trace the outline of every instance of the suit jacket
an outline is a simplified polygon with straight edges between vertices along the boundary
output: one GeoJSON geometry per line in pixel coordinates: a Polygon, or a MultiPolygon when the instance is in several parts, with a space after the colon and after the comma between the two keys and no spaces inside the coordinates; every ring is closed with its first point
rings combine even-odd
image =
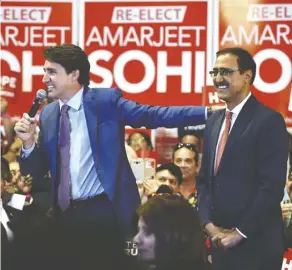
{"type": "MultiPolygon", "coordinates": [[[[206,125],[202,165],[198,181],[199,199],[199,211],[204,224],[211,222],[218,226],[226,228],[237,228],[248,237],[244,242],[253,244],[247,245],[250,253],[281,254],[283,250],[283,225],[281,214],[280,203],[283,197],[283,192],[286,180],[286,171],[288,152],[288,135],[283,118],[280,114],[259,103],[253,95],[246,102],[238,116],[231,131],[216,175],[214,175],[214,166],[216,147],[221,127],[225,117],[225,110],[218,111],[209,118],[206,125]]],[[[235,251],[241,247],[234,247],[235,251]]]]}
{"type": "MultiPolygon", "coordinates": [[[[124,126],[129,125],[136,128],[143,126],[147,128],[155,128],[164,126],[170,128],[187,125],[196,124],[201,124],[205,122],[205,107],[196,107],[192,106],[178,107],[165,107],[141,105],[135,102],[124,99],[119,89],[95,89],[85,88],[83,95],[83,103],[92,152],[97,174],[106,193],[114,205],[117,217],[123,227],[127,228],[140,201],[136,183],[134,176],[127,160],[124,143],[124,126]]],[[[41,179],[50,169],[51,177],[51,201],[54,209],[56,202],[57,188],[58,184],[56,171],[58,166],[57,161],[57,155],[58,135],[60,112],[58,100],[46,106],[45,106],[40,115],[40,127],[39,142],[37,146],[27,159],[22,159],[20,163],[22,172],[26,174],[30,173],[36,179],[41,179]]]]}

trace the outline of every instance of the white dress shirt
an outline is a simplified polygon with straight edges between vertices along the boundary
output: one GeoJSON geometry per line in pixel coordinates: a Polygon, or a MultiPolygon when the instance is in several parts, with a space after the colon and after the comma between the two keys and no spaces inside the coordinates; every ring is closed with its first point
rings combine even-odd
{"type": "MultiPolygon", "coordinates": [[[[69,114],[71,128],[70,139],[71,143],[70,148],[70,165],[71,187],[71,198],[74,200],[84,200],[95,196],[104,192],[104,190],[98,178],[92,154],[87,125],[83,105],[83,87],[66,103],[70,107],[69,114]]],[[[34,144],[30,149],[22,149],[26,159],[34,148],[34,144]]],[[[59,101],[60,111],[64,104],[60,99],[59,101]]]]}

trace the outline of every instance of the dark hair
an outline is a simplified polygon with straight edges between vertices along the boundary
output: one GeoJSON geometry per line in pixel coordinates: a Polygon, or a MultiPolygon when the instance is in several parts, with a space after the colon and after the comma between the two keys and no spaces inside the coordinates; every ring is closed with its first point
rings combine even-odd
{"type": "Polygon", "coordinates": [[[178,184],[181,185],[183,178],[182,173],[179,167],[173,163],[166,163],[168,164],[163,164],[156,168],[156,173],[157,173],[163,170],[167,170],[175,177],[176,177],[178,184]]]}
{"type": "Polygon", "coordinates": [[[198,142],[195,146],[198,148],[196,149],[201,149],[201,144],[204,132],[203,130],[189,130],[188,129],[184,130],[185,131],[179,133],[178,137],[180,142],[182,142],[182,141],[184,137],[190,135],[188,136],[193,136],[197,138],[198,138],[198,142]]]}
{"type": "Polygon", "coordinates": [[[195,164],[198,165],[199,157],[199,153],[195,145],[194,144],[186,143],[179,143],[175,145],[172,156],[172,157],[174,161],[175,152],[180,149],[182,148],[186,148],[190,150],[195,153],[195,158],[194,156],[195,162],[195,164]]]}
{"type": "Polygon", "coordinates": [[[137,133],[141,135],[144,139],[147,144],[147,146],[151,148],[152,151],[153,149],[153,147],[150,136],[148,136],[148,134],[138,131],[140,132],[134,132],[131,134],[129,136],[127,140],[127,144],[130,145],[132,136],[135,134],[137,134],[137,133]]]}
{"type": "Polygon", "coordinates": [[[205,269],[200,267],[206,264],[206,250],[203,230],[201,224],[198,213],[185,199],[175,195],[171,195],[163,194],[164,195],[151,197],[146,203],[138,208],[137,213],[143,220],[148,228],[149,232],[154,234],[156,239],[155,256],[155,262],[158,270],[183,269],[205,269]]]}
{"type": "Polygon", "coordinates": [[[237,60],[239,70],[241,74],[246,71],[249,70],[253,71],[252,72],[252,76],[250,81],[250,85],[252,85],[254,81],[256,74],[256,64],[251,54],[246,50],[242,48],[237,47],[234,47],[230,48],[226,48],[221,50],[216,53],[217,58],[221,55],[227,54],[231,54],[236,56],[238,57],[237,60]]]}
{"type": "Polygon", "coordinates": [[[6,180],[4,181],[10,182],[12,178],[10,170],[9,163],[4,157],[1,157],[1,181],[2,181],[6,180]]]}
{"type": "Polygon", "coordinates": [[[88,60],[88,57],[84,51],[78,46],[71,44],[65,44],[61,45],[52,47],[48,47],[43,50],[43,54],[46,60],[50,62],[58,63],[65,69],[67,74],[69,74],[75,70],[79,70],[80,74],[78,80],[81,85],[88,86],[90,79],[89,73],[90,69],[90,64],[88,60]]]}

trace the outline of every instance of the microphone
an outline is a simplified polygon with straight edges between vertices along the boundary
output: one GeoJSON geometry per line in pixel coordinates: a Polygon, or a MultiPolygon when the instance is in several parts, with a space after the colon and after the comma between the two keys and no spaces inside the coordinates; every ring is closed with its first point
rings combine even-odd
{"type": "Polygon", "coordinates": [[[42,89],[39,89],[37,92],[36,96],[32,105],[28,113],[28,114],[31,118],[35,116],[41,104],[46,97],[47,95],[46,91],[42,89]]]}

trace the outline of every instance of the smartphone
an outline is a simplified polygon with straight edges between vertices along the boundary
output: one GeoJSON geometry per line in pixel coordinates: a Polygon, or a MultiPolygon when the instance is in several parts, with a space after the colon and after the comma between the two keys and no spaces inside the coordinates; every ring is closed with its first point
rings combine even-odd
{"type": "Polygon", "coordinates": [[[156,163],[155,159],[151,158],[145,158],[144,161],[144,179],[153,179],[154,181],[155,177],[156,167],[156,163]]]}
{"type": "Polygon", "coordinates": [[[137,185],[139,184],[143,184],[144,179],[153,179],[154,181],[155,177],[156,163],[155,159],[149,158],[144,158],[146,159],[141,158],[137,158],[139,159],[132,160],[130,164],[134,175],[135,176],[137,185]]]}

